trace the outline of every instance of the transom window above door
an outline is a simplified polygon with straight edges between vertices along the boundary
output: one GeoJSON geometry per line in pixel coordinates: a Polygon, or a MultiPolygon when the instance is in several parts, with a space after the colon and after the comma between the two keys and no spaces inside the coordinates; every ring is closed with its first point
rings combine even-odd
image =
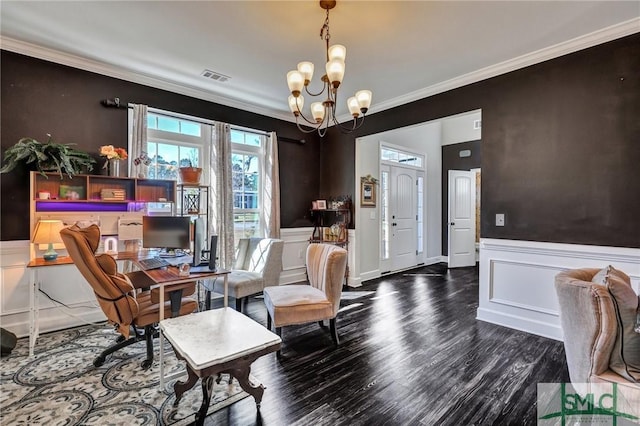
{"type": "Polygon", "coordinates": [[[409,152],[407,152],[394,148],[383,146],[381,149],[381,160],[386,161],[398,163],[405,165],[413,166],[421,168],[424,162],[424,157],[421,155],[409,152]]]}

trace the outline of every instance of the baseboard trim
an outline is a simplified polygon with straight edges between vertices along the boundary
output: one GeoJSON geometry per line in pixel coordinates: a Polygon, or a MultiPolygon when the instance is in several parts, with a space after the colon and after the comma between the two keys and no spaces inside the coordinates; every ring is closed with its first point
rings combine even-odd
{"type": "Polygon", "coordinates": [[[556,340],[563,341],[563,335],[561,327],[548,323],[537,321],[527,318],[495,311],[488,309],[478,308],[476,319],[482,321],[529,333],[556,340]]]}
{"type": "MultiPolygon", "coordinates": [[[[71,315],[64,312],[62,307],[39,309],[39,319],[38,323],[40,335],[50,332],[91,323],[98,323],[107,321],[106,317],[100,308],[90,309],[84,312],[71,315]]],[[[24,337],[29,336],[29,325],[28,313],[21,314],[2,315],[2,326],[14,333],[19,337],[24,337]]]]}

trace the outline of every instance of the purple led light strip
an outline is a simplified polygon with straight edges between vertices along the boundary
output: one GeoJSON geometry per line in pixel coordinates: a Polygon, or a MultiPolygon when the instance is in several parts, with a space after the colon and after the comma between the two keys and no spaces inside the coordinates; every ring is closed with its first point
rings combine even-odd
{"type": "Polygon", "coordinates": [[[134,208],[130,209],[129,205],[135,208],[140,203],[129,202],[115,203],[93,202],[79,202],[67,201],[63,202],[49,201],[44,202],[36,201],[36,211],[41,212],[110,212],[135,211],[134,208]]]}

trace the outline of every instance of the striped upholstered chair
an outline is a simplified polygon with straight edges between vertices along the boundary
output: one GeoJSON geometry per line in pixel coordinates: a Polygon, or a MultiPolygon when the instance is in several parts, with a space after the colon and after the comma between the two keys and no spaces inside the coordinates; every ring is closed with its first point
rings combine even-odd
{"type": "Polygon", "coordinates": [[[268,312],[267,325],[268,330],[274,325],[278,335],[282,336],[282,327],[292,325],[318,321],[322,327],[324,320],[329,320],[331,335],[336,347],[339,343],[336,325],[336,318],[339,308],[343,282],[347,263],[347,250],[334,245],[313,243],[308,246],[306,254],[306,265],[309,284],[274,286],[266,287],[263,292],[265,304],[268,312]]]}

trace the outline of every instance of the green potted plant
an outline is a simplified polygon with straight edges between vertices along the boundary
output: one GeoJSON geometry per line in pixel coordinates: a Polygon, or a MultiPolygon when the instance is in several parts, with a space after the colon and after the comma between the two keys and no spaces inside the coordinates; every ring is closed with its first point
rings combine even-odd
{"type": "Polygon", "coordinates": [[[79,174],[84,167],[88,171],[93,170],[93,165],[96,161],[88,154],[82,151],[77,150],[71,147],[73,144],[63,144],[53,142],[51,135],[47,133],[48,139],[46,143],[42,143],[32,138],[28,137],[21,138],[16,144],[6,150],[4,154],[4,165],[0,169],[0,173],[6,173],[12,170],[17,166],[22,163],[33,169],[33,165],[44,177],[46,171],[57,172],[62,180],[63,173],[68,175],[70,178],[74,175],[79,174]]]}

